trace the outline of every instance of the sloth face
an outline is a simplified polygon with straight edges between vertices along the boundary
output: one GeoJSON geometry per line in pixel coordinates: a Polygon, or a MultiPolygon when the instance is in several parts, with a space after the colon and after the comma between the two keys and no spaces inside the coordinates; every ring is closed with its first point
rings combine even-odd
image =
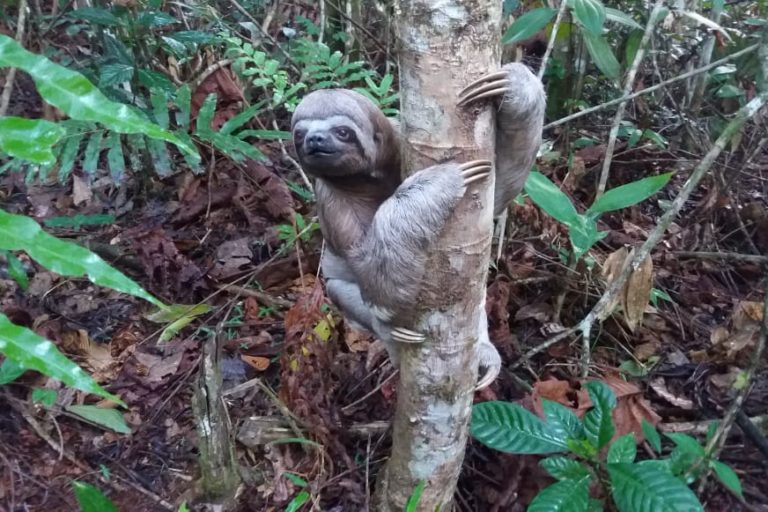
{"type": "Polygon", "coordinates": [[[342,116],[334,116],[327,119],[305,119],[296,123],[293,130],[294,144],[301,163],[307,172],[320,177],[346,176],[369,172],[372,160],[367,157],[359,128],[349,119],[342,116]]]}

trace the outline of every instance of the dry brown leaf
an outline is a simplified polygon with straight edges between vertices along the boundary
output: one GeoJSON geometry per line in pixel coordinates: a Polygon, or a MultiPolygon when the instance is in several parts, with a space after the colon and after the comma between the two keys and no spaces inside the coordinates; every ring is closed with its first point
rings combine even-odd
{"type": "Polygon", "coordinates": [[[270,363],[270,359],[266,357],[254,356],[245,355],[241,355],[241,358],[244,362],[258,371],[264,371],[268,368],[270,363]]]}
{"type": "MultiPolygon", "coordinates": [[[[623,295],[622,306],[626,322],[630,331],[634,332],[639,325],[642,325],[643,315],[648,304],[653,283],[653,264],[649,254],[638,267],[631,272],[623,295]]],[[[627,259],[630,260],[634,257],[635,250],[633,249],[627,259]]]]}
{"type": "Polygon", "coordinates": [[[654,340],[649,342],[641,344],[635,347],[634,351],[634,355],[638,360],[643,361],[647,361],[651,357],[657,354],[661,346],[661,344],[658,340],[654,340]]]}
{"type": "Polygon", "coordinates": [[[364,352],[368,351],[371,344],[371,335],[363,330],[354,329],[347,324],[345,326],[344,341],[348,348],[352,352],[364,352]]]}
{"type": "MultiPolygon", "coordinates": [[[[609,255],[603,264],[602,271],[602,276],[605,280],[607,287],[618,277],[628,262],[628,252],[626,248],[622,247],[609,255]]],[[[624,295],[624,291],[622,290],[613,298],[605,310],[609,315],[614,309],[624,295]]]]}
{"type": "Polygon", "coordinates": [[[542,406],[542,399],[556,402],[573,409],[575,405],[574,400],[576,396],[576,391],[570,382],[553,378],[535,383],[531,392],[531,401],[534,412],[541,417],[544,417],[542,406]]]}
{"type": "Polygon", "coordinates": [[[649,385],[659,396],[675,406],[684,410],[694,410],[694,405],[692,401],[686,397],[682,396],[678,396],[668,390],[665,380],[661,377],[649,381],[649,385]]]}

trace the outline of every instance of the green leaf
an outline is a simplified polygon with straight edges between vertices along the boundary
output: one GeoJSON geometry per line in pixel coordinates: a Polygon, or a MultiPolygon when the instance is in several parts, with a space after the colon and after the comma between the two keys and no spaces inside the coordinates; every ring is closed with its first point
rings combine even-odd
{"type": "Polygon", "coordinates": [[[132,429],[127,425],[123,416],[120,412],[114,409],[98,407],[91,405],[72,405],[65,408],[66,410],[96,424],[107,428],[119,433],[126,434],[130,434],[132,429]]]}
{"type": "Polygon", "coordinates": [[[236,134],[238,138],[243,139],[250,137],[254,137],[263,140],[291,140],[291,133],[287,131],[275,130],[244,130],[236,134]]]}
{"type": "Polygon", "coordinates": [[[191,92],[190,88],[188,84],[185,84],[179,88],[176,94],[175,102],[179,110],[179,111],[176,115],[176,121],[179,126],[184,129],[189,129],[190,112],[191,92]]]}
{"type": "Polygon", "coordinates": [[[585,477],[590,475],[589,470],[579,462],[570,458],[562,456],[553,456],[541,460],[539,464],[544,469],[553,477],[559,480],[573,480],[585,477]]]}
{"type": "Polygon", "coordinates": [[[67,180],[74,167],[75,159],[78,154],[80,146],[85,134],[83,133],[75,133],[64,139],[64,144],[60,158],[60,164],[58,176],[60,182],[63,183],[67,180]]]}
{"type": "Polygon", "coordinates": [[[741,97],[745,95],[745,91],[741,88],[735,85],[731,84],[724,84],[716,91],[715,96],[719,98],[728,98],[741,97]]]}
{"type": "Polygon", "coordinates": [[[64,136],[65,132],[59,125],[40,119],[28,119],[17,117],[0,117],[0,149],[11,156],[39,164],[53,164],[56,160],[51,148],[64,136]]]}
{"type": "Polygon", "coordinates": [[[550,429],[558,435],[558,437],[565,439],[581,439],[584,435],[582,423],[573,411],[560,403],[544,399],[542,402],[542,407],[546,421],[550,429]]]}
{"type": "Polygon", "coordinates": [[[527,512],[587,512],[589,505],[588,487],[590,478],[588,473],[587,476],[574,480],[562,480],[551,485],[541,491],[528,506],[527,512]]]}
{"type": "Polygon", "coordinates": [[[419,503],[424,489],[426,484],[426,480],[421,480],[414,489],[413,493],[410,495],[405,508],[405,512],[416,512],[419,503]]]}
{"type": "Polygon", "coordinates": [[[593,406],[584,416],[583,420],[585,433],[587,438],[595,447],[599,449],[606,445],[611,439],[615,431],[612,418],[612,411],[616,405],[616,396],[608,385],[599,381],[590,381],[585,384],[591,401],[593,406]]]}
{"type": "Polygon", "coordinates": [[[96,254],[76,244],[58,239],[44,232],[38,223],[28,217],[8,213],[0,209],[0,249],[26,251],[29,256],[48,269],[59,274],[74,277],[86,277],[95,284],[106,287],[141,298],[160,308],[166,307],[163,303],[145,291],[142,287],[119,271],[108,264],[96,254]]]}
{"type": "Polygon", "coordinates": [[[39,94],[50,104],[62,110],[72,118],[77,120],[98,122],[119,133],[140,133],[172,143],[191,155],[197,155],[195,148],[188,145],[169,132],[150,122],[137,112],[126,105],[113,102],[107,98],[90,82],[81,74],[54,63],[44,57],[27,51],[12,39],[4,35],[0,35],[0,66],[5,67],[9,66],[18,68],[30,74],[35,81],[39,94]]]}
{"type": "Polygon", "coordinates": [[[153,109],[153,114],[157,123],[163,128],[167,129],[169,125],[169,112],[167,100],[164,94],[163,94],[157,90],[153,90],[150,94],[150,99],[153,109]]]}
{"type": "Polygon", "coordinates": [[[606,19],[610,21],[625,25],[633,29],[639,30],[643,30],[643,27],[638,23],[629,15],[617,9],[609,7],[605,7],[606,19]]]}
{"type": "Polygon", "coordinates": [[[704,448],[696,439],[689,435],[681,433],[665,433],[666,437],[673,441],[673,443],[685,453],[687,453],[701,457],[705,456],[705,452],[704,448]]]}
{"type": "Polygon", "coordinates": [[[78,502],[81,512],[119,512],[114,504],[96,487],[90,484],[83,482],[73,481],[72,484],[76,498],[78,502]]]}
{"type": "Polygon", "coordinates": [[[166,26],[174,24],[178,22],[178,20],[172,16],[161,11],[142,11],[139,15],[136,21],[138,25],[150,28],[166,26]]]}
{"type": "MultiPolygon", "coordinates": [[[[12,359],[6,357],[2,363],[0,363],[0,385],[4,385],[14,381],[24,373],[27,371],[27,368],[12,359]]],[[[0,340],[2,337],[2,333],[0,329],[0,340]]]]}
{"type": "Polygon", "coordinates": [[[0,313],[0,352],[13,361],[20,367],[37,371],[48,376],[59,380],[68,386],[112,400],[121,405],[125,405],[119,398],[109,393],[96,383],[87,373],[61,353],[53,343],[41,337],[31,330],[14,324],[5,316],[0,313]]]}
{"type": "Polygon", "coordinates": [[[26,291],[29,285],[29,281],[26,270],[21,262],[13,252],[0,250],[0,254],[6,258],[8,274],[19,286],[22,290],[26,291]]]}
{"type": "Polygon", "coordinates": [[[68,18],[84,20],[92,23],[105,26],[116,26],[120,25],[120,20],[109,11],[101,8],[93,7],[84,7],[73,11],[68,14],[68,18]]]}
{"type": "Polygon", "coordinates": [[[106,64],[100,67],[99,84],[102,87],[108,87],[130,81],[132,79],[135,72],[135,68],[132,64],[116,63],[111,64],[106,64]]]}
{"type": "Polygon", "coordinates": [[[172,172],[172,166],[171,161],[166,144],[162,141],[151,139],[147,139],[146,142],[148,152],[152,161],[152,167],[156,174],[162,178],[168,177],[172,172]]]}
{"type": "Polygon", "coordinates": [[[220,39],[216,36],[202,31],[189,30],[191,31],[182,31],[171,33],[167,37],[174,39],[184,44],[198,44],[202,45],[209,44],[216,42],[220,39]]]}
{"type": "Polygon", "coordinates": [[[606,16],[606,11],[603,3],[599,0],[571,0],[574,17],[579,22],[586,32],[594,36],[601,36],[606,16]]]}
{"type": "Polygon", "coordinates": [[[585,31],[584,38],[588,51],[593,61],[603,74],[609,78],[614,79],[618,78],[621,72],[620,64],[616,59],[609,44],[603,36],[596,36],[585,31]]]}
{"type": "Polygon", "coordinates": [[[285,512],[297,512],[301,507],[305,503],[310,499],[311,495],[306,491],[302,491],[292,499],[286,507],[285,512]]]}
{"type": "Polygon", "coordinates": [[[282,476],[291,481],[295,485],[302,487],[308,487],[308,482],[304,479],[297,475],[293,473],[287,471],[282,473],[282,476]]]}
{"type": "Polygon", "coordinates": [[[92,175],[97,171],[99,158],[101,150],[101,145],[103,138],[104,130],[96,130],[90,137],[86,146],[82,165],[82,169],[85,174],[92,175]]]}
{"type": "Polygon", "coordinates": [[[527,454],[541,454],[561,452],[568,449],[567,442],[554,431],[545,423],[531,412],[516,404],[498,401],[490,401],[475,405],[472,412],[471,425],[471,433],[480,442],[494,449],[510,453],[527,454]]]}
{"type": "Polygon", "coordinates": [[[57,397],[57,393],[54,389],[38,388],[34,388],[32,392],[31,398],[34,403],[39,403],[43,404],[47,408],[52,407],[55,403],[57,397]]]}
{"type": "Polygon", "coordinates": [[[658,432],[653,425],[643,418],[641,422],[641,427],[644,435],[649,444],[657,453],[661,452],[661,439],[658,432]]]}
{"type": "Polygon", "coordinates": [[[555,15],[557,10],[549,8],[537,8],[527,12],[513,22],[504,34],[502,38],[502,44],[510,44],[527,39],[535,34],[545,27],[555,15]]]}
{"type": "Polygon", "coordinates": [[[626,41],[625,48],[625,66],[628,67],[633,63],[641,41],[644,34],[644,30],[636,30],[631,32],[626,41]]]}
{"type": "Polygon", "coordinates": [[[620,512],[703,512],[703,508],[694,494],[689,488],[669,472],[666,465],[660,461],[645,461],[635,464],[608,464],[607,468],[611,483],[611,492],[614,500],[620,512]]]}
{"type": "Polygon", "coordinates": [[[125,161],[120,134],[112,131],[108,136],[105,145],[109,148],[107,154],[107,161],[111,176],[115,182],[119,183],[122,179],[125,173],[125,161]]]}
{"type": "Polygon", "coordinates": [[[579,224],[579,216],[572,203],[569,197],[559,189],[556,185],[540,172],[533,170],[527,179],[525,185],[525,191],[538,206],[543,209],[546,213],[567,226],[573,226],[579,224]]]}
{"type": "Polygon", "coordinates": [[[227,135],[231,134],[246,123],[253,119],[263,106],[260,102],[246,109],[233,117],[224,123],[219,131],[220,134],[227,135]]]}
{"type": "Polygon", "coordinates": [[[217,97],[216,93],[210,93],[205,99],[198,113],[196,124],[196,135],[203,137],[213,133],[211,126],[216,105],[217,97]]]}
{"type": "Polygon", "coordinates": [[[631,463],[635,460],[637,449],[634,434],[631,432],[620,437],[613,442],[609,448],[607,455],[607,463],[631,463]]]}
{"type": "Polygon", "coordinates": [[[740,498],[744,499],[742,486],[739,477],[731,467],[719,461],[713,460],[710,464],[721,483],[740,498]]]}
{"type": "Polygon", "coordinates": [[[667,184],[673,173],[666,173],[660,175],[644,178],[612,189],[607,191],[596,201],[590,207],[587,212],[587,216],[622,209],[639,203],[656,193],[667,184]]]}

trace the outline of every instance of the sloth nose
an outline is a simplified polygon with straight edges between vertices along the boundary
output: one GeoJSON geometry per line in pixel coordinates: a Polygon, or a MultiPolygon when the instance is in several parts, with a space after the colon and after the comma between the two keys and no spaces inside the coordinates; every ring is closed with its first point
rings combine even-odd
{"type": "Polygon", "coordinates": [[[328,144],[329,140],[326,134],[316,132],[308,135],[305,139],[306,146],[310,151],[325,150],[328,148],[328,144]]]}

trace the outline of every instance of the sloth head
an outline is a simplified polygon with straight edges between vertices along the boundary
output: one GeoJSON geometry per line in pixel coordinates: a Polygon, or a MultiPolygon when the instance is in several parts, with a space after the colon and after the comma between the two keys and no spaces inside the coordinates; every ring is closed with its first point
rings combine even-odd
{"type": "Polygon", "coordinates": [[[292,131],[294,144],[301,164],[307,172],[318,177],[329,179],[348,177],[363,177],[386,180],[394,172],[399,179],[399,157],[394,131],[390,122],[372,102],[362,95],[353,91],[337,89],[315,91],[306,96],[295,110],[292,119],[292,131]]]}

